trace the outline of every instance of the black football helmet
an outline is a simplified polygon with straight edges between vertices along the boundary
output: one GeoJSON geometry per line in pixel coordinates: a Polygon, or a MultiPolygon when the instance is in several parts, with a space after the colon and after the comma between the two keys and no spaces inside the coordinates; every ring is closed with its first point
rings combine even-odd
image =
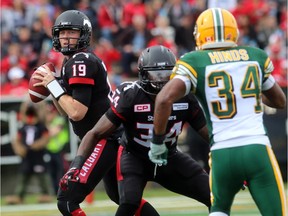
{"type": "Polygon", "coordinates": [[[176,62],[176,58],[170,49],[160,45],[152,46],[145,49],[141,54],[138,60],[138,67],[139,77],[140,83],[145,92],[152,95],[156,95],[169,80],[173,68],[176,62]]]}
{"type": "Polygon", "coordinates": [[[86,48],[90,45],[90,40],[92,33],[92,26],[90,21],[88,17],[82,12],[75,10],[68,10],[59,15],[56,20],[52,29],[52,43],[55,50],[64,54],[65,55],[69,55],[86,48]],[[76,46],[77,47],[63,47],[62,49],[59,39],[59,32],[62,30],[66,30],[64,29],[69,29],[80,30],[80,37],[76,46]]]}

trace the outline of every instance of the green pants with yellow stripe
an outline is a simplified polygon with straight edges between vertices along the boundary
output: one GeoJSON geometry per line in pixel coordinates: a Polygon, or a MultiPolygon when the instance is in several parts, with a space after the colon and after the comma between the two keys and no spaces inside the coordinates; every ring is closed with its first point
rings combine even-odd
{"type": "Polygon", "coordinates": [[[286,201],[282,177],[274,154],[271,148],[267,146],[259,144],[252,144],[250,145],[214,150],[211,153],[210,159],[211,163],[210,177],[211,199],[212,204],[211,213],[216,212],[223,212],[230,216],[230,212],[233,201],[236,194],[242,187],[245,180],[248,184],[249,190],[262,216],[287,216],[286,201]]]}

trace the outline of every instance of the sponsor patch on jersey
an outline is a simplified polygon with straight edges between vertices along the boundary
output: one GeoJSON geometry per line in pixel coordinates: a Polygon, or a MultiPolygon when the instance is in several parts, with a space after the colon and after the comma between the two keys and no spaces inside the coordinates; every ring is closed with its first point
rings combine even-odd
{"type": "Polygon", "coordinates": [[[181,110],[187,110],[188,108],[188,103],[177,103],[173,104],[173,109],[174,111],[181,110]]]}
{"type": "Polygon", "coordinates": [[[136,104],[138,105],[134,105],[134,112],[150,112],[151,111],[151,107],[150,104],[136,104]]]}

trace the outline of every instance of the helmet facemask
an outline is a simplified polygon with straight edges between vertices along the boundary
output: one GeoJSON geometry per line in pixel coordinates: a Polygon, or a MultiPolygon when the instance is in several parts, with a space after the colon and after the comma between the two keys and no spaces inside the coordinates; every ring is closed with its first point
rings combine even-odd
{"type": "Polygon", "coordinates": [[[142,74],[141,84],[145,91],[150,94],[155,95],[159,93],[160,91],[169,80],[172,72],[173,67],[167,68],[168,67],[161,69],[160,68],[156,70],[155,69],[147,70],[146,69],[142,72],[143,76],[142,74]]]}

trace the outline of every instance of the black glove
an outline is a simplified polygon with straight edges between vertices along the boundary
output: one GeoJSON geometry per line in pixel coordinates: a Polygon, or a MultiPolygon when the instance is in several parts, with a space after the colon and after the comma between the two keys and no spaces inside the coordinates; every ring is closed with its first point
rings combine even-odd
{"type": "Polygon", "coordinates": [[[60,180],[59,185],[60,189],[64,191],[68,190],[68,187],[69,181],[74,182],[79,182],[80,179],[78,175],[79,175],[80,171],[82,166],[85,161],[83,157],[81,156],[77,156],[73,161],[71,164],[70,168],[64,175],[60,180]]]}

